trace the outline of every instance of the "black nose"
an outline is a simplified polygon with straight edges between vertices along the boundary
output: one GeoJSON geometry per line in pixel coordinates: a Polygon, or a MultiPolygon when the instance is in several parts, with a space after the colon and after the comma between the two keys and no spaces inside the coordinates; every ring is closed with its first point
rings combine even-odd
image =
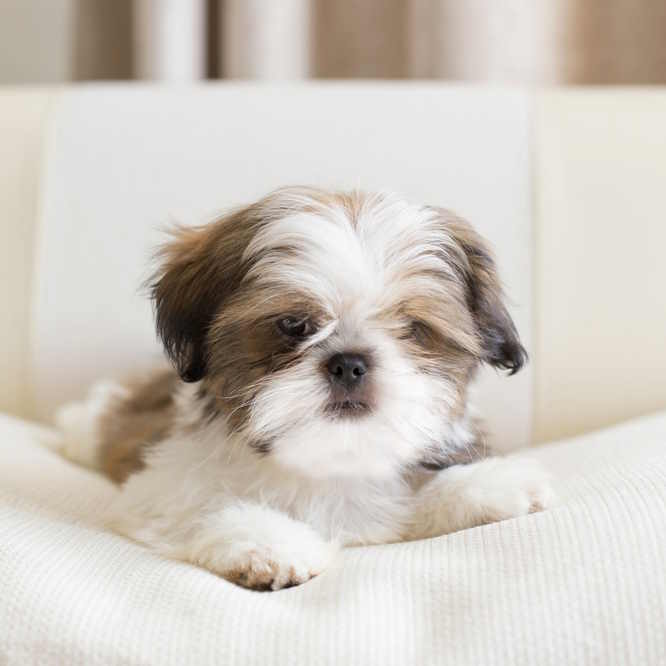
{"type": "Polygon", "coordinates": [[[363,355],[354,353],[337,353],[330,358],[327,364],[327,370],[332,381],[341,385],[349,389],[356,387],[360,383],[367,371],[367,362],[363,355]]]}

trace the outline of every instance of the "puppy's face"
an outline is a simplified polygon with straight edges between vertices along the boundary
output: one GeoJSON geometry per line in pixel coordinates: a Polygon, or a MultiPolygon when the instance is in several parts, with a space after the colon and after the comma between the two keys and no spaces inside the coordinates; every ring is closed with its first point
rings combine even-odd
{"type": "Polygon", "coordinates": [[[494,263],[485,245],[465,222],[440,209],[411,205],[393,195],[340,194],[302,188],[287,188],[206,227],[181,230],[163,252],[163,265],[153,284],[158,330],[184,381],[200,381],[199,394],[211,416],[225,419],[231,429],[260,455],[271,455],[276,462],[313,476],[389,474],[401,465],[425,462],[441,453],[460,429],[465,413],[467,385],[480,360],[517,372],[526,357],[504,305],[494,263]]]}

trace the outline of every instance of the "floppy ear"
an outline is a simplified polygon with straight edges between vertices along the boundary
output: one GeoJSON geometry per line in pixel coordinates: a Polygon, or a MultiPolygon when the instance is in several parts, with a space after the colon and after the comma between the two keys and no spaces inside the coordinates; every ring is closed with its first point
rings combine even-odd
{"type": "Polygon", "coordinates": [[[224,301],[240,285],[242,256],[247,243],[247,225],[243,225],[242,211],[205,226],[193,228],[179,228],[174,231],[172,240],[161,249],[158,255],[161,265],[150,281],[150,292],[154,305],[157,332],[163,343],[165,350],[184,381],[193,382],[202,378],[206,372],[207,354],[207,334],[224,301]]]}
{"type": "Polygon", "coordinates": [[[494,367],[509,370],[512,375],[519,371],[527,360],[527,353],[520,341],[515,325],[504,304],[504,298],[493,254],[484,239],[465,221],[446,211],[444,217],[447,230],[463,254],[458,254],[458,267],[462,274],[466,286],[468,306],[473,316],[482,345],[482,359],[494,367]]]}

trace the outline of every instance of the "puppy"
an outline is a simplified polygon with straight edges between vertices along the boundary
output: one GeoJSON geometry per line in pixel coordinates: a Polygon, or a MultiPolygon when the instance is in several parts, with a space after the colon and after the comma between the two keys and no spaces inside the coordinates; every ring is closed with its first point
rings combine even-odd
{"type": "Polygon", "coordinates": [[[160,254],[160,267],[150,283],[158,333],[174,366],[132,384],[104,384],[95,388],[86,402],[68,406],[60,414],[66,456],[100,469],[123,487],[109,514],[112,528],[166,557],[190,562],[248,588],[275,589],[301,584],[326,569],[339,547],[423,538],[520,515],[546,507],[553,497],[545,473],[530,461],[489,457],[468,403],[468,386],[481,362],[515,374],[527,358],[505,306],[494,261],[488,247],[467,223],[444,209],[411,204],[392,194],[344,193],[293,187],[281,189],[204,227],[178,229],[160,254]]]}

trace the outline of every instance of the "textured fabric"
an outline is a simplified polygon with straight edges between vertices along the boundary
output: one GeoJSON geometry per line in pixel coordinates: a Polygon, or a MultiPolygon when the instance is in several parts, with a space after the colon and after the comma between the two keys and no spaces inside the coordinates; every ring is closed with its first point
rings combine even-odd
{"type": "Polygon", "coordinates": [[[100,508],[116,491],[105,481],[62,460],[38,443],[49,443],[53,434],[6,418],[0,421],[0,664],[160,664],[301,664],[314,665],[531,664],[561,666],[565,664],[666,664],[666,586],[663,565],[666,555],[666,413],[530,452],[552,470],[563,502],[552,510],[435,539],[404,544],[347,550],[332,569],[304,586],[274,593],[248,592],[193,566],[162,560],[142,548],[95,527],[100,508]]]}

